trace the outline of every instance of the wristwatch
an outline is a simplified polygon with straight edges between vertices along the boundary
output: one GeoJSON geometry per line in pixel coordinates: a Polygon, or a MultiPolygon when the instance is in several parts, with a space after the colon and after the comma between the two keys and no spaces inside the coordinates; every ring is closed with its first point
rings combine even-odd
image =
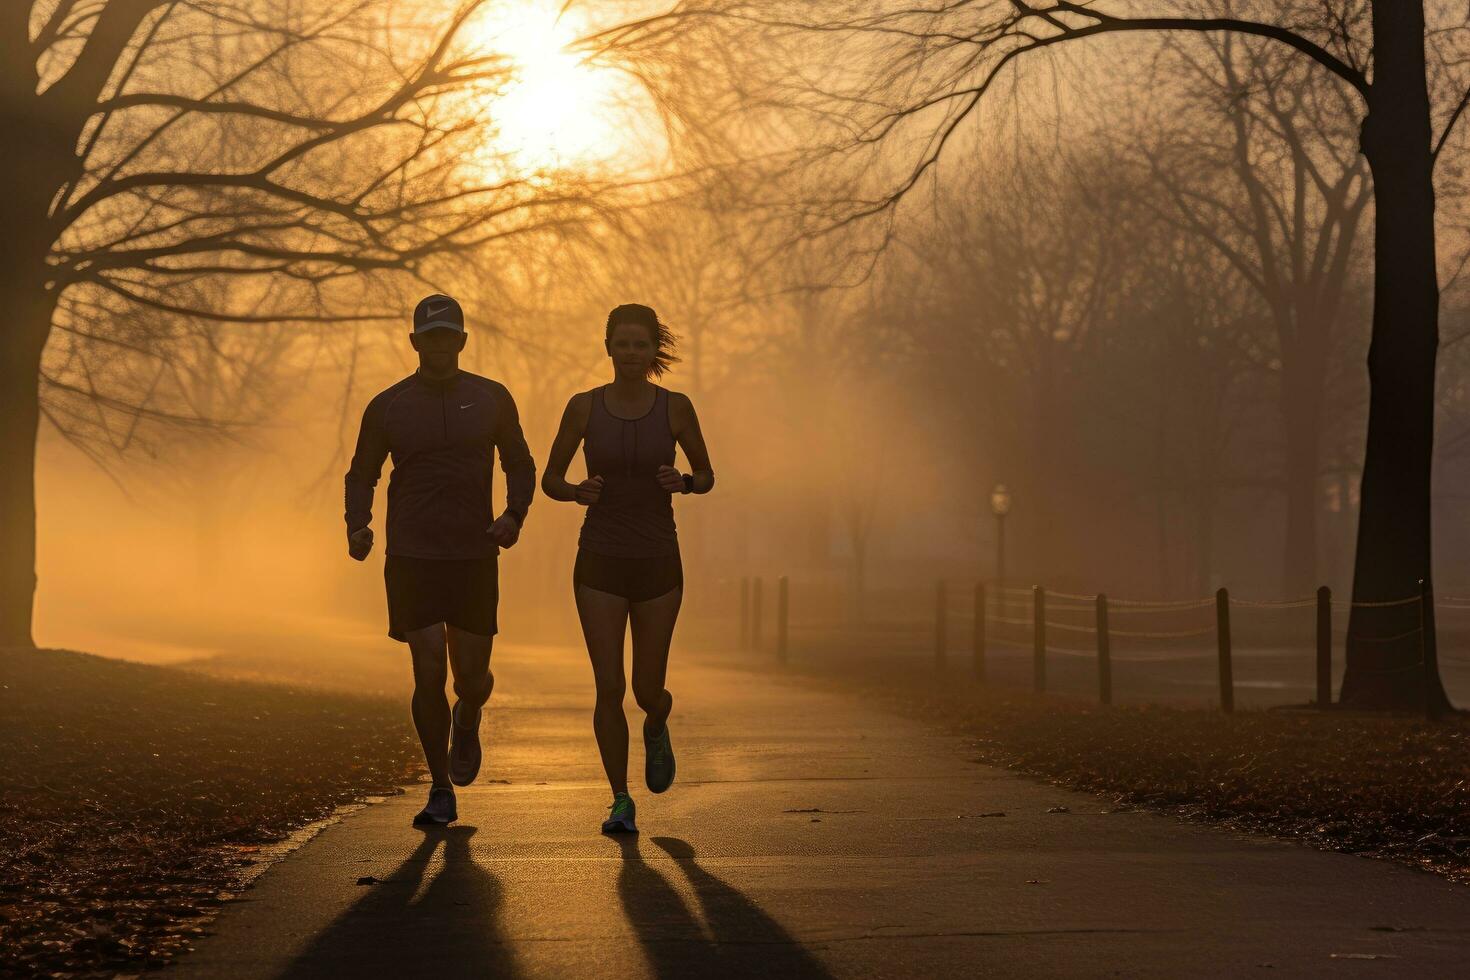
{"type": "Polygon", "coordinates": [[[689,494],[694,492],[694,478],[692,474],[684,474],[682,477],[683,486],[682,493],[689,494]]]}

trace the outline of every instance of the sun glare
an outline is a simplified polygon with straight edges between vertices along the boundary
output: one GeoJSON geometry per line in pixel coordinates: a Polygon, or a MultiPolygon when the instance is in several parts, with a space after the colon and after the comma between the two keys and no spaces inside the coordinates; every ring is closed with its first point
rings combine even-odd
{"type": "Polygon", "coordinates": [[[646,108],[640,108],[639,94],[625,76],[608,68],[587,64],[572,46],[584,25],[574,11],[564,12],[557,0],[528,0],[496,6],[475,28],[474,37],[485,49],[507,56],[512,62],[514,78],[490,109],[497,139],[494,151],[512,156],[517,166],[532,170],[638,166],[625,158],[619,166],[617,159],[632,154],[648,158],[646,108]]]}

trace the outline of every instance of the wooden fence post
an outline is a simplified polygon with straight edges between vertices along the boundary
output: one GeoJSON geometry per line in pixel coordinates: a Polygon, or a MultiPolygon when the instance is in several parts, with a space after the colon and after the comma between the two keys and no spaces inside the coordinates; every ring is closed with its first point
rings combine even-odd
{"type": "Polygon", "coordinates": [[[1046,686],[1046,625],[1045,592],[1042,586],[1033,586],[1033,673],[1034,689],[1036,693],[1044,693],[1046,686]]]}
{"type": "Polygon", "coordinates": [[[780,663],[786,663],[788,652],[788,620],[789,588],[787,576],[781,575],[778,580],[777,615],[777,658],[780,663]]]}
{"type": "Polygon", "coordinates": [[[742,576],[740,584],[740,618],[739,649],[744,650],[750,649],[751,642],[751,584],[749,576],[742,576]]]}
{"type": "Polygon", "coordinates": [[[1096,626],[1099,690],[1100,702],[1104,705],[1112,705],[1112,682],[1110,658],[1110,642],[1108,620],[1108,606],[1105,594],[1097,594],[1096,599],[1096,626]]]}
{"type": "Polygon", "coordinates": [[[1233,681],[1231,657],[1231,644],[1228,589],[1221,587],[1216,594],[1217,630],[1217,640],[1219,660],[1219,677],[1221,710],[1227,713],[1233,712],[1233,681]]]}
{"type": "Polygon", "coordinates": [[[1332,632],[1331,605],[1331,589],[1324,585],[1317,590],[1317,614],[1316,625],[1317,653],[1316,661],[1317,705],[1319,709],[1326,709],[1332,706],[1331,685],[1332,632]]]}
{"type": "Polygon", "coordinates": [[[937,671],[942,672],[946,669],[947,647],[947,588],[944,580],[940,580],[937,584],[935,606],[935,666],[937,671]]]}
{"type": "Polygon", "coordinates": [[[763,648],[762,611],[762,580],[761,576],[755,576],[752,583],[751,602],[751,633],[750,640],[752,649],[759,650],[763,648]]]}
{"type": "Polygon", "coordinates": [[[973,644],[973,666],[977,682],[984,683],[986,676],[986,590],[983,583],[976,584],[974,597],[973,644]]]}

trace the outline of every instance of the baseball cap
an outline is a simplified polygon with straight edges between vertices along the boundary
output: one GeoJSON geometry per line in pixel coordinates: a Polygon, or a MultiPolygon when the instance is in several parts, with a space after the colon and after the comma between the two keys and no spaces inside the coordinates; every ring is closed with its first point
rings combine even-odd
{"type": "Polygon", "coordinates": [[[421,300],[415,308],[413,316],[413,333],[419,333],[438,328],[448,328],[463,333],[465,332],[463,312],[458,302],[449,296],[442,294],[433,294],[421,300]]]}

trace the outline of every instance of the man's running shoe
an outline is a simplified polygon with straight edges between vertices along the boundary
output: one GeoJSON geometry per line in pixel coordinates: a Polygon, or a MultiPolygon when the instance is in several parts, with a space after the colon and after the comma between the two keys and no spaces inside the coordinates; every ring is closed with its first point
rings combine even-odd
{"type": "Polygon", "coordinates": [[[482,754],[478,732],[482,709],[477,713],[473,726],[462,726],[458,717],[462,703],[456,700],[452,713],[451,740],[448,765],[451,782],[459,786],[469,786],[475,779],[481,766],[482,754]]]}
{"type": "Polygon", "coordinates": [[[454,791],[449,787],[431,787],[427,804],[413,819],[413,825],[446,824],[457,820],[457,806],[454,791]]]}
{"type": "Polygon", "coordinates": [[[645,778],[648,789],[655,794],[661,793],[668,789],[674,780],[675,772],[675,759],[671,744],[667,722],[661,734],[651,739],[645,733],[645,778]]]}
{"type": "Polygon", "coordinates": [[[606,834],[617,833],[638,833],[635,822],[636,808],[630,796],[626,792],[615,794],[614,801],[610,808],[611,812],[609,818],[602,823],[602,832],[606,834]]]}

